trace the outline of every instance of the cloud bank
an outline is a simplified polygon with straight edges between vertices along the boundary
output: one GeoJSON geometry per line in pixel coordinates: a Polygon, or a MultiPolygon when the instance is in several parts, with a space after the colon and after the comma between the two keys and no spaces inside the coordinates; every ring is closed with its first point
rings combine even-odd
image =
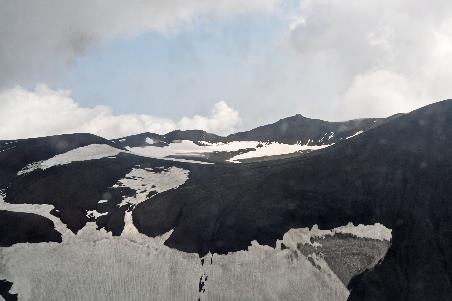
{"type": "Polygon", "coordinates": [[[441,0],[428,2],[419,0],[302,0],[300,6],[300,13],[291,24],[290,41],[305,69],[312,70],[308,76],[318,79],[312,85],[325,88],[325,92],[318,88],[318,97],[329,96],[332,105],[330,115],[347,118],[369,116],[385,116],[398,112],[405,112],[434,101],[452,97],[452,18],[452,2],[441,0]]]}
{"type": "MultiPolygon", "coordinates": [[[[36,82],[46,82],[51,74],[57,74],[78,57],[100,43],[122,39],[125,44],[128,39],[146,32],[156,32],[175,36],[182,30],[192,29],[195,36],[205,18],[226,19],[234,21],[235,17],[256,12],[270,12],[271,17],[284,24],[268,38],[253,40],[250,32],[249,41],[243,37],[227,38],[229,45],[237,43],[237,50],[216,56],[211,53],[223,46],[220,39],[214,41],[219,47],[200,47],[193,56],[199,61],[185,74],[178,76],[159,77],[155,85],[184,88],[170,94],[174,101],[168,111],[174,110],[179,117],[188,102],[193,108],[204,107],[214,99],[227,99],[229,104],[240,112],[243,121],[241,130],[271,122],[296,113],[332,121],[366,117],[384,117],[400,112],[406,112],[432,102],[452,97],[452,2],[444,0],[429,1],[411,0],[301,0],[296,8],[282,0],[166,0],[130,0],[33,1],[19,0],[0,0],[0,90],[18,85],[30,87],[36,82]]],[[[213,117],[197,116],[176,121],[144,115],[114,115],[108,107],[82,108],[72,100],[77,112],[110,117],[103,119],[106,136],[132,132],[127,128],[154,129],[161,132],[187,124],[202,128],[217,128],[216,132],[226,132],[213,117]],[[122,118],[128,121],[121,125],[116,121],[122,118]],[[111,119],[112,126],[105,126],[105,121],[111,119]]],[[[226,111],[218,104],[212,116],[221,116],[226,111]]],[[[83,127],[73,124],[66,127],[68,131],[83,127]]],[[[143,94],[156,92],[147,88],[147,82],[143,94]]],[[[18,89],[4,90],[3,95],[9,93],[18,89]]],[[[180,52],[186,50],[182,40],[180,52]]],[[[21,92],[38,94],[38,90],[21,92]]],[[[96,117],[90,117],[91,123],[95,123],[96,117]]],[[[101,76],[109,71],[98,71],[101,76]]],[[[259,37],[267,34],[257,31],[259,37]]],[[[42,129],[47,120],[42,119],[42,129]]],[[[133,82],[136,78],[125,78],[133,82]]],[[[177,54],[178,49],[171,49],[177,54]]]]}
{"type": "Polygon", "coordinates": [[[188,27],[199,18],[229,18],[257,11],[272,11],[280,0],[219,0],[215,1],[207,0],[83,0],[42,0],[38,1],[18,0],[5,0],[0,2],[0,87],[10,84],[14,85],[27,80],[32,80],[42,81],[45,75],[53,74],[62,70],[76,58],[98,43],[116,39],[132,37],[144,32],[155,31],[170,34],[181,28],[188,27]]]}
{"type": "Polygon", "coordinates": [[[69,91],[53,90],[44,85],[40,85],[32,92],[19,87],[0,92],[0,139],[14,139],[44,136],[67,133],[77,133],[86,132],[96,134],[106,138],[116,138],[143,132],[165,133],[177,129],[199,129],[218,134],[226,134],[234,132],[240,121],[239,113],[230,107],[223,101],[216,103],[210,116],[183,117],[180,122],[148,115],[132,114],[115,115],[110,107],[98,106],[91,108],[80,107],[72,98],[69,91]]]}

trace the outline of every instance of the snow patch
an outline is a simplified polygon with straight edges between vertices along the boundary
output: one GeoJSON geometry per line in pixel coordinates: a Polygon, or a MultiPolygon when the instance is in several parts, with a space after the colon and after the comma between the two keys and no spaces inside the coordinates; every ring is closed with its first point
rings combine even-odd
{"type": "Polygon", "coordinates": [[[361,130],[352,135],[348,137],[346,137],[347,140],[354,137],[359,135],[363,133],[365,131],[361,130]]]}
{"type": "Polygon", "coordinates": [[[88,218],[92,218],[97,219],[102,216],[108,215],[108,212],[99,213],[97,210],[88,210],[86,215],[88,218]]]}
{"type": "Polygon", "coordinates": [[[308,143],[303,145],[297,144],[292,145],[275,142],[267,143],[262,143],[262,146],[255,150],[240,154],[235,156],[227,161],[235,163],[240,163],[239,160],[254,158],[270,156],[289,154],[304,151],[312,151],[322,149],[327,147],[331,145],[310,146],[308,145],[310,141],[309,139],[308,143]]]}
{"type": "Polygon", "coordinates": [[[167,146],[162,147],[154,146],[138,147],[128,148],[129,151],[137,155],[155,158],[194,163],[205,163],[205,162],[183,159],[170,158],[170,156],[180,156],[193,157],[193,159],[205,157],[205,153],[220,152],[233,152],[246,149],[256,149],[235,156],[227,161],[240,164],[239,160],[244,159],[287,154],[293,153],[301,151],[316,150],[330,146],[331,144],[327,144],[319,146],[310,146],[311,139],[307,144],[287,144],[275,142],[245,141],[234,141],[227,143],[212,143],[201,141],[197,144],[188,140],[182,140],[180,141],[171,143],[167,146]]]}
{"type": "Polygon", "coordinates": [[[134,196],[125,198],[119,205],[120,207],[129,204],[134,206],[146,200],[154,194],[161,193],[168,190],[177,188],[185,183],[188,179],[189,171],[178,167],[171,167],[166,169],[162,168],[144,168],[146,169],[138,168],[133,168],[124,178],[119,180],[118,183],[113,186],[113,188],[123,187],[127,187],[137,192],[134,196]]]}
{"type": "Polygon", "coordinates": [[[115,156],[122,152],[121,150],[105,144],[93,144],[86,146],[77,148],[62,154],[57,155],[49,159],[42,161],[32,163],[28,165],[24,168],[18,172],[18,175],[26,174],[38,169],[44,170],[54,166],[65,165],[74,162],[101,159],[106,157],[110,157],[115,156]]]}
{"type": "Polygon", "coordinates": [[[162,147],[154,146],[138,147],[128,148],[133,153],[144,156],[156,158],[163,158],[176,155],[197,156],[203,153],[224,151],[226,152],[249,148],[254,148],[260,143],[256,141],[236,141],[228,143],[210,143],[202,141],[197,144],[188,140],[180,140],[179,142],[175,141],[166,146],[162,147]]]}

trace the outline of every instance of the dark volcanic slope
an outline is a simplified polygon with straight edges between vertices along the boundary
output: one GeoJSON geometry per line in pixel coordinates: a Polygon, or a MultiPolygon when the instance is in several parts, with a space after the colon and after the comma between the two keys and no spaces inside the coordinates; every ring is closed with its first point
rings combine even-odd
{"type": "Polygon", "coordinates": [[[374,270],[354,279],[351,285],[351,300],[452,300],[452,204],[452,101],[444,101],[396,118],[381,125],[356,138],[304,157],[264,163],[227,166],[221,168],[207,167],[200,173],[192,173],[188,182],[180,188],[154,197],[152,201],[139,204],[134,213],[134,221],[140,231],[153,236],[174,229],[173,234],[165,244],[182,250],[204,254],[210,251],[222,253],[246,248],[252,240],[271,245],[290,228],[305,227],[317,224],[322,228],[330,229],[350,222],[366,224],[381,223],[393,230],[393,243],[382,264],[374,270]]]}
{"type": "Polygon", "coordinates": [[[143,168],[149,168],[179,166],[189,169],[190,167],[185,163],[167,161],[148,158],[123,153],[113,158],[105,158],[97,160],[82,161],[60,166],[56,166],[43,170],[38,170],[18,177],[10,185],[6,191],[5,199],[8,203],[51,204],[59,211],[53,210],[52,214],[59,217],[68,227],[72,232],[78,232],[87,222],[95,220],[86,216],[87,211],[94,210],[101,212],[110,212],[107,216],[100,217],[96,221],[99,227],[104,227],[115,235],[121,234],[124,226],[124,214],[129,206],[117,207],[125,197],[135,195],[134,191],[128,188],[111,188],[115,184],[136,166],[143,168]],[[99,204],[99,200],[107,200],[106,203],[99,204]]]}
{"type": "Polygon", "coordinates": [[[0,247],[8,247],[16,243],[22,243],[54,242],[61,242],[61,234],[54,229],[54,223],[50,220],[44,217],[37,215],[28,213],[4,211],[0,209],[0,247]]]}
{"type": "Polygon", "coordinates": [[[342,122],[331,122],[315,119],[307,118],[301,115],[294,116],[282,119],[275,123],[258,127],[249,131],[233,134],[226,137],[230,141],[241,140],[274,141],[291,144],[300,142],[305,145],[310,139],[311,145],[321,145],[327,143],[335,143],[348,137],[353,135],[360,130],[365,131],[384,121],[384,119],[359,119],[342,122]]]}
{"type": "Polygon", "coordinates": [[[31,163],[50,158],[58,154],[66,152],[73,149],[91,144],[112,144],[111,142],[103,138],[90,134],[69,134],[67,135],[60,135],[48,137],[5,141],[0,141],[0,189],[5,188],[8,184],[22,168],[31,163]]]}

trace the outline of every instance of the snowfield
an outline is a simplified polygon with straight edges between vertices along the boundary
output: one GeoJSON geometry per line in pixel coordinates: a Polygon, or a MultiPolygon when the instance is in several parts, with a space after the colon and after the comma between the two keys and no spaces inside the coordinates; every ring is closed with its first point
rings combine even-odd
{"type": "Polygon", "coordinates": [[[244,141],[235,141],[227,143],[217,143],[199,142],[200,145],[188,140],[182,140],[182,141],[170,143],[168,146],[161,147],[157,146],[133,147],[127,149],[132,153],[143,156],[162,159],[183,160],[175,158],[168,158],[172,156],[182,156],[193,158],[192,162],[199,163],[195,158],[203,158],[207,153],[218,152],[236,152],[240,150],[246,150],[248,151],[234,156],[227,161],[234,163],[240,163],[240,160],[245,159],[282,155],[306,151],[313,151],[328,147],[333,144],[327,144],[319,146],[306,144],[287,144],[276,142],[244,141]]]}
{"type": "Polygon", "coordinates": [[[351,224],[331,230],[320,230],[315,226],[311,229],[290,229],[274,248],[260,245],[254,241],[246,251],[233,252],[226,255],[210,254],[201,259],[197,254],[185,253],[168,247],[163,244],[171,235],[172,231],[158,237],[151,238],[139,233],[133,224],[131,212],[125,214],[125,227],[121,236],[115,237],[103,230],[97,230],[95,223],[89,223],[75,235],[54,217],[48,213],[53,207],[48,205],[10,205],[1,200],[0,209],[35,213],[51,218],[55,221],[56,228],[63,233],[63,243],[18,244],[7,248],[0,248],[0,279],[6,279],[14,284],[10,293],[19,293],[19,300],[198,300],[243,300],[244,296],[251,300],[346,300],[349,294],[348,290],[328,264],[327,259],[315,254],[306,255],[303,246],[314,248],[322,247],[319,242],[312,240],[324,237],[333,237],[338,233],[346,233],[355,236],[386,240],[390,238],[391,231],[379,224],[367,226],[361,225],[356,227],[351,224]]]}

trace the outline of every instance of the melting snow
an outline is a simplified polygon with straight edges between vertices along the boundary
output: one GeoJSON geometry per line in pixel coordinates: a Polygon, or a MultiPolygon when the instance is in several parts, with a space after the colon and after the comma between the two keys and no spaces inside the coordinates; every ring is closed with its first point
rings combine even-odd
{"type": "Polygon", "coordinates": [[[148,169],[135,168],[116,184],[112,188],[123,187],[127,187],[137,192],[135,196],[125,198],[119,206],[122,206],[128,204],[136,205],[148,199],[151,193],[161,193],[168,190],[177,188],[186,182],[188,178],[189,171],[187,170],[175,167],[171,167],[167,169],[156,169],[146,168],[148,169]]]}

